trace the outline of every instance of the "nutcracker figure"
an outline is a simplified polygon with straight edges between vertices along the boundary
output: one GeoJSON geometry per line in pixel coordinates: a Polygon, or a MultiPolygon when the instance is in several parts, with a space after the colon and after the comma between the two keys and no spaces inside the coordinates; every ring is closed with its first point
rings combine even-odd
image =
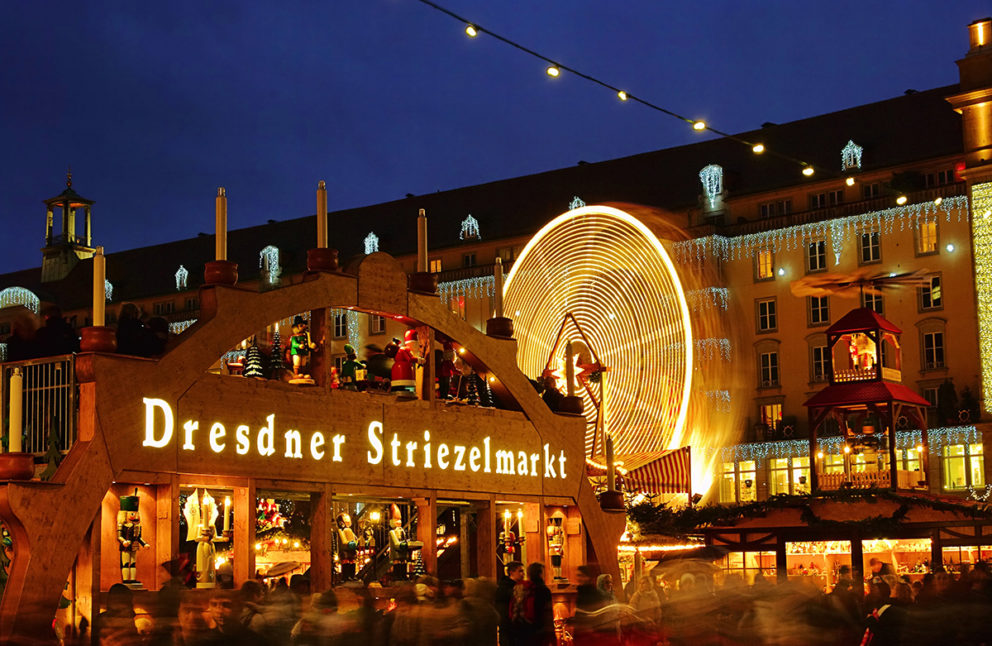
{"type": "Polygon", "coordinates": [[[122,582],[130,588],[141,589],[141,585],[136,576],[136,552],[143,547],[147,548],[148,544],[142,539],[142,531],[139,510],[139,499],[136,488],[133,495],[124,496],[120,497],[120,510],[118,514],[117,536],[119,544],[122,582]]]}
{"type": "Polygon", "coordinates": [[[397,580],[406,580],[408,573],[408,564],[411,559],[411,553],[424,547],[422,542],[408,540],[408,535],[403,525],[401,513],[397,505],[393,504],[391,508],[389,558],[392,565],[393,578],[397,580]]]}
{"type": "Polygon", "coordinates": [[[343,580],[351,580],[355,578],[355,573],[356,567],[355,562],[358,550],[358,538],[352,529],[352,522],[350,516],[346,513],[341,513],[336,517],[338,538],[338,549],[339,561],[341,565],[341,572],[343,580]]]}
{"type": "Polygon", "coordinates": [[[364,381],[365,364],[357,360],[357,354],[353,346],[346,344],[344,348],[346,356],[345,360],[342,364],[340,376],[341,387],[350,390],[358,390],[358,381],[364,381]]]}
{"type": "Polygon", "coordinates": [[[564,550],[565,536],[563,527],[564,519],[564,514],[560,511],[555,511],[548,520],[547,531],[549,551],[555,581],[566,581],[567,579],[562,576],[562,565],[564,550]]]}

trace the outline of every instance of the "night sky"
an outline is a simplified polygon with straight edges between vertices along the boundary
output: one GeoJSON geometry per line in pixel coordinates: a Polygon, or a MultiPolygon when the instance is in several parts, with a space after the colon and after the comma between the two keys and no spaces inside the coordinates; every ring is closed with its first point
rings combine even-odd
{"type": "MultiPolygon", "coordinates": [[[[39,265],[44,233],[44,200],[63,190],[66,165],[72,165],[75,190],[94,201],[94,240],[110,252],[213,232],[213,199],[217,186],[227,186],[231,228],[313,214],[317,179],[327,179],[330,210],[359,206],[572,165],[581,160],[598,161],[700,140],[686,125],[570,76],[547,78],[542,63],[485,35],[470,40],[460,24],[414,0],[335,0],[320,2],[92,2],[8,2],[0,24],[0,228],[4,239],[0,273],[39,265]]],[[[440,4],[516,41],[648,100],[732,133],[755,128],[767,121],[782,122],[957,82],[956,60],[967,50],[966,24],[992,13],[988,0],[852,2],[597,0],[442,0],[440,4]]]]}

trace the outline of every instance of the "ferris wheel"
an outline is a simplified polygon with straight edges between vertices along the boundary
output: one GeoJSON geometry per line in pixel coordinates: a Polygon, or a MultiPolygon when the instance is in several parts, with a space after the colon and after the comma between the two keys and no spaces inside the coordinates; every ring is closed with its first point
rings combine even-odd
{"type": "Polygon", "coordinates": [[[693,340],[689,309],[676,269],[658,238],[641,220],[620,209],[604,206],[583,206],[554,218],[534,236],[514,263],[504,286],[504,311],[513,318],[520,368],[529,376],[539,376],[547,370],[564,379],[566,348],[570,341],[576,376],[573,386],[583,401],[583,413],[587,420],[586,451],[591,458],[603,451],[595,433],[600,392],[599,367],[609,367],[609,426],[617,455],[629,455],[677,447],[682,442],[691,393],[693,340]]]}

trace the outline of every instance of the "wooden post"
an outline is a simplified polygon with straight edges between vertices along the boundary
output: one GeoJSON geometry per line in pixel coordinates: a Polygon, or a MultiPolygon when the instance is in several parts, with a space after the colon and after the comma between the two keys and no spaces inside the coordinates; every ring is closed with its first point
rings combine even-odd
{"type": "MultiPolygon", "coordinates": [[[[156,562],[160,564],[169,562],[177,558],[179,554],[180,532],[178,519],[179,507],[179,477],[175,474],[171,474],[169,482],[156,486],[156,538],[154,549],[156,562]]],[[[171,578],[171,574],[159,566],[156,570],[156,579],[153,583],[155,589],[160,589],[171,578]]]]}
{"type": "Polygon", "coordinates": [[[471,567],[469,522],[470,518],[474,513],[471,508],[462,507],[458,508],[459,520],[459,540],[460,572],[460,578],[464,579],[472,576],[471,567]]]}
{"type": "Polygon", "coordinates": [[[234,488],[233,502],[234,508],[233,526],[234,538],[232,549],[234,557],[234,575],[236,587],[240,587],[245,581],[254,579],[256,562],[254,545],[256,540],[255,532],[256,526],[255,520],[256,492],[254,481],[250,479],[247,486],[234,488]]]}
{"type": "Polygon", "coordinates": [[[331,534],[334,521],[331,510],[331,485],[325,485],[322,491],[310,493],[311,509],[311,534],[310,538],[311,564],[311,589],[315,591],[325,590],[331,587],[332,581],[333,558],[331,534]]]}
{"type": "Polygon", "coordinates": [[[426,573],[437,576],[437,569],[436,529],[437,511],[436,496],[432,494],[427,498],[421,498],[415,499],[418,512],[418,531],[417,540],[424,542],[421,555],[426,573]]]}
{"type": "Polygon", "coordinates": [[[333,361],[330,356],[333,348],[333,331],[329,332],[329,328],[332,324],[329,320],[330,314],[327,308],[311,310],[309,328],[312,342],[317,344],[317,348],[310,351],[310,372],[317,385],[329,389],[331,382],[330,378],[333,361]]]}
{"type": "Polygon", "coordinates": [[[776,576],[779,583],[785,583],[788,579],[788,570],[786,548],[786,542],[782,536],[776,536],[777,541],[775,551],[776,576]]]}
{"type": "Polygon", "coordinates": [[[427,337],[424,346],[426,348],[422,373],[422,383],[421,387],[423,400],[433,403],[436,398],[436,367],[434,357],[434,340],[435,338],[434,329],[427,327],[427,337]]]}
{"type": "Polygon", "coordinates": [[[477,523],[476,535],[477,547],[477,575],[497,579],[502,573],[497,571],[496,549],[497,523],[495,504],[495,497],[491,496],[489,500],[475,503],[477,523]]]}
{"type": "Polygon", "coordinates": [[[863,596],[864,584],[864,567],[862,538],[860,534],[855,533],[850,539],[851,545],[851,560],[852,578],[854,582],[854,590],[859,597],[863,596]]]}

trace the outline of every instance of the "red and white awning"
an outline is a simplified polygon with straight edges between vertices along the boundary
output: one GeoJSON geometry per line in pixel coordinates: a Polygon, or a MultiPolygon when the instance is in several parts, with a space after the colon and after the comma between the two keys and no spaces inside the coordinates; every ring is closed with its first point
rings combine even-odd
{"type": "MultiPolygon", "coordinates": [[[[691,493],[691,467],[690,446],[678,449],[632,454],[616,457],[617,470],[625,484],[625,490],[629,493],[691,493]]],[[[587,473],[591,476],[601,476],[606,474],[605,466],[598,460],[599,464],[587,463],[587,473]]]]}

